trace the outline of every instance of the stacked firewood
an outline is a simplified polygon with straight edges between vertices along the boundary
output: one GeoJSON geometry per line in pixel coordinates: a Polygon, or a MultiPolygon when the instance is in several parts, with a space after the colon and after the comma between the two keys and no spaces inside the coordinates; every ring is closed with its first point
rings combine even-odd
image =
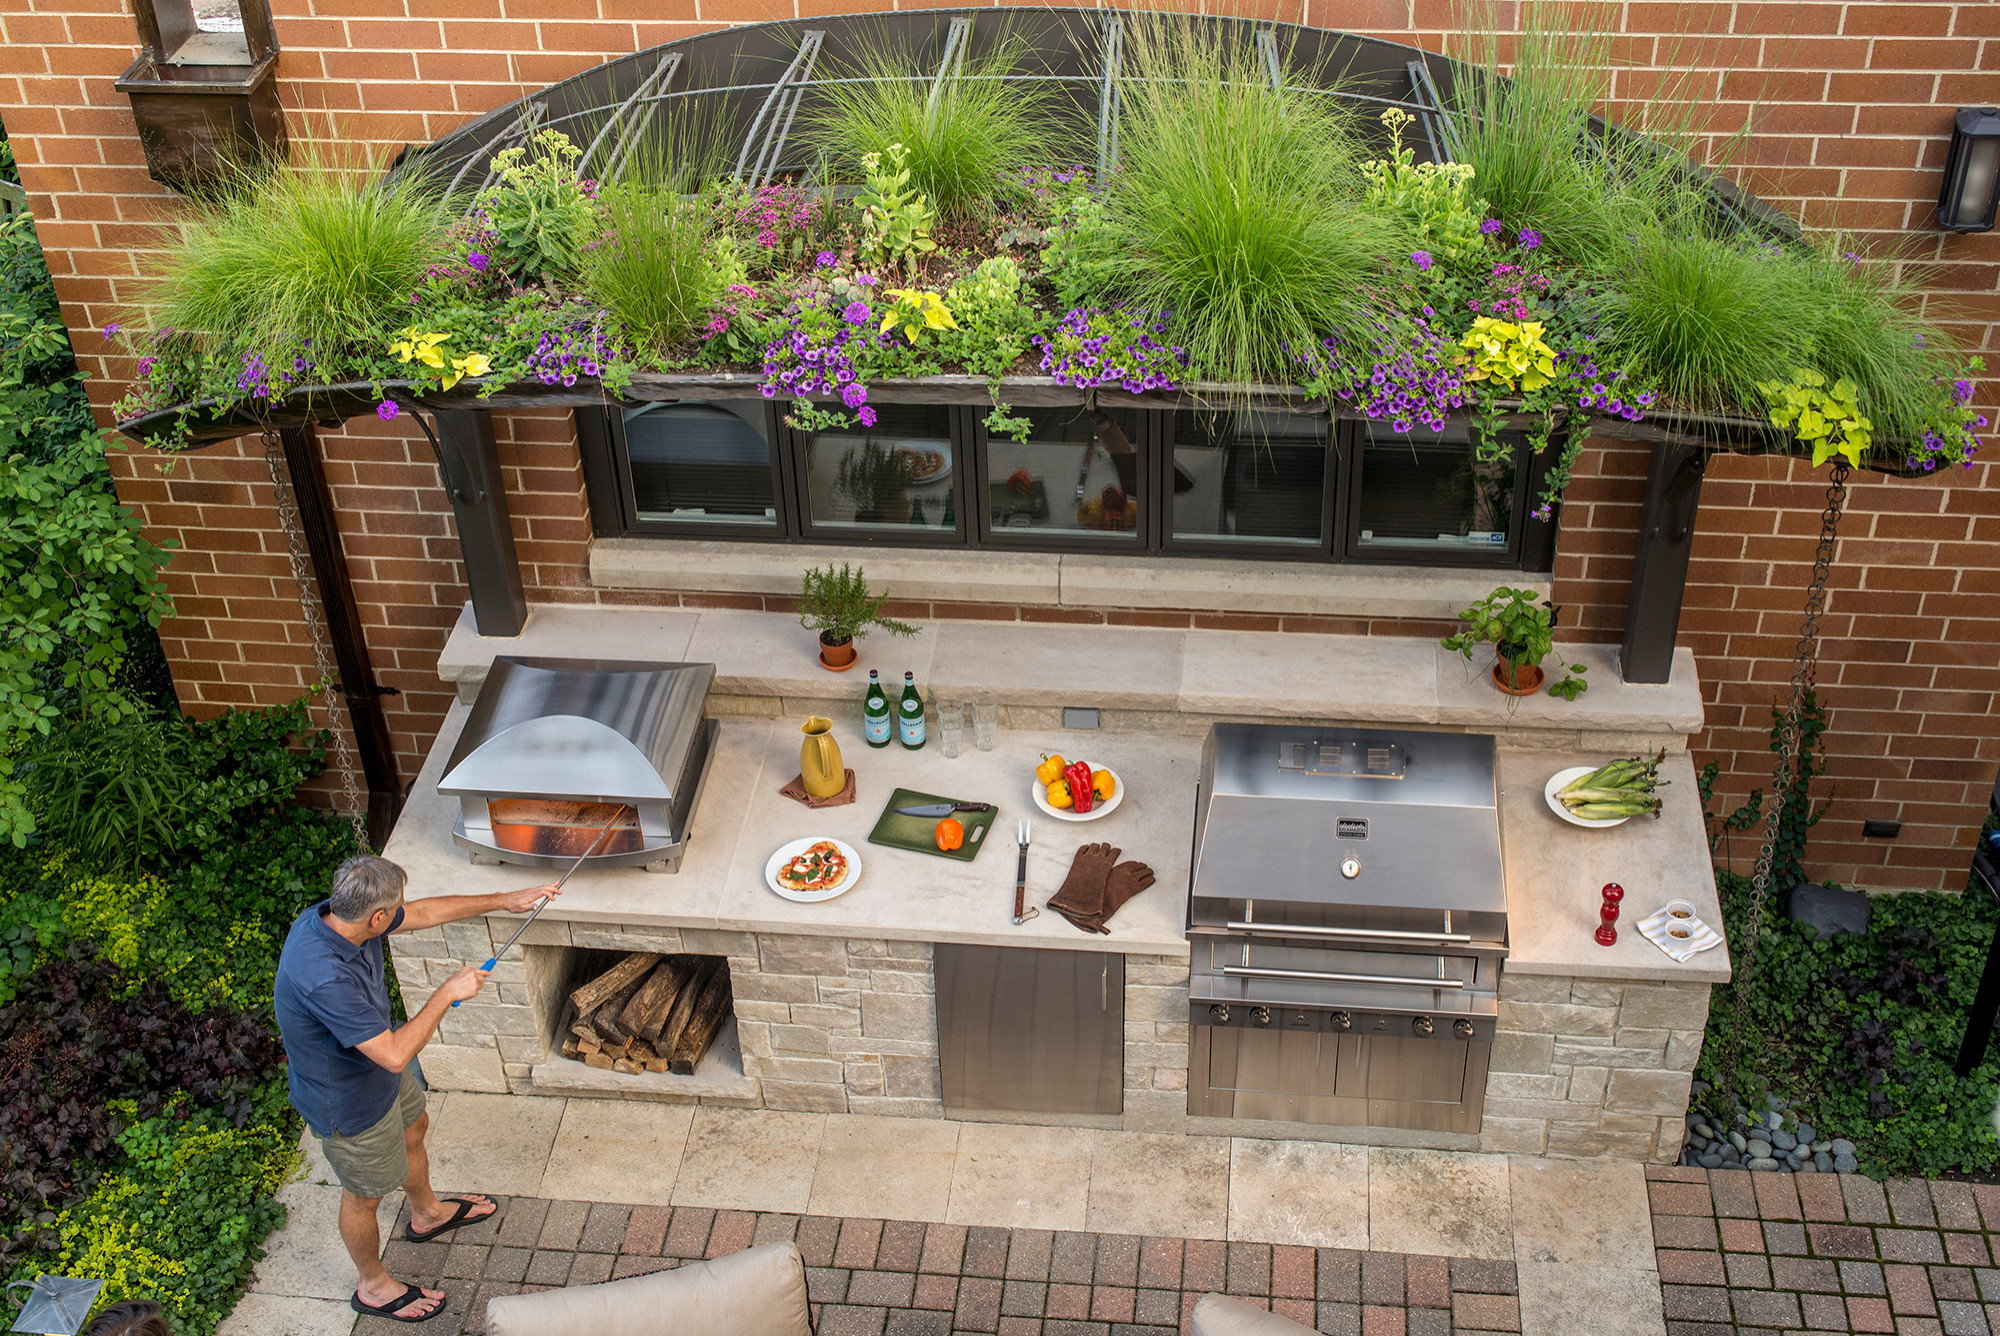
{"type": "Polygon", "coordinates": [[[634,952],[569,994],[575,1016],[561,1051],[565,1057],[581,1060],[592,1067],[634,1074],[644,1071],[691,1075],[733,1009],[728,964],[722,957],[634,952]]]}

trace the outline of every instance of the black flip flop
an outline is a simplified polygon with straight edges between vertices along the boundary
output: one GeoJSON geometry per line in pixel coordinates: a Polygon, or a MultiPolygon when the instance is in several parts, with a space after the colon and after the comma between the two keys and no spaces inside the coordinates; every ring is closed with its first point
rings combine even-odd
{"type": "Polygon", "coordinates": [[[401,1296],[382,1305],[371,1305],[362,1300],[357,1292],[350,1296],[350,1305],[357,1313],[380,1317],[390,1321],[409,1324],[425,1322],[444,1312],[448,1303],[441,1299],[432,1310],[420,1316],[399,1316],[399,1310],[417,1301],[429,1298],[418,1285],[407,1285],[401,1296]]]}
{"type": "Polygon", "coordinates": [[[481,1204],[465,1197],[452,1197],[443,1199],[457,1204],[457,1209],[449,1220],[434,1228],[420,1232],[415,1229],[413,1221],[406,1228],[406,1237],[409,1241],[421,1243],[466,1225],[490,1220],[499,1213],[498,1205],[494,1202],[494,1210],[478,1217],[470,1217],[469,1212],[481,1204]]]}

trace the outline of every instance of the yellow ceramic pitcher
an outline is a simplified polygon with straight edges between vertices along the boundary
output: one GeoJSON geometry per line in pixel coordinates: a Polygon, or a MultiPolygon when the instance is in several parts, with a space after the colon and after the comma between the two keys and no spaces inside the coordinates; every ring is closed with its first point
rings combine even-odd
{"type": "Polygon", "coordinates": [[[832,734],[832,721],[828,718],[815,716],[807,718],[802,729],[804,736],[801,748],[801,778],[804,789],[810,796],[822,798],[835,796],[845,788],[845,771],[841,752],[832,734]]]}

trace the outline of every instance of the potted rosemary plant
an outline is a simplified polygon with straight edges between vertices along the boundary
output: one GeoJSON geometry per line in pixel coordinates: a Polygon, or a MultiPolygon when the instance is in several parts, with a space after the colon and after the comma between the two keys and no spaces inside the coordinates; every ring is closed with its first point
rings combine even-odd
{"type": "Polygon", "coordinates": [[[1442,640],[1442,647],[1459,652],[1470,662],[1476,645],[1492,643],[1497,657],[1490,676],[1497,687],[1511,696],[1526,696],[1539,690],[1546,679],[1541,660],[1553,656],[1565,675],[1549,686],[1549,693],[1572,701],[1588,687],[1582,677],[1587,665],[1567,661],[1553,646],[1553,607],[1530,590],[1501,587],[1458,614],[1466,629],[1442,640]]]}
{"type": "Polygon", "coordinates": [[[854,642],[876,626],[900,636],[914,636],[919,627],[880,615],[886,594],[870,594],[863,569],[844,563],[838,567],[809,568],[804,572],[799,607],[801,625],[819,633],[820,646],[819,657],[823,666],[833,671],[844,671],[855,663],[858,654],[854,642]]]}

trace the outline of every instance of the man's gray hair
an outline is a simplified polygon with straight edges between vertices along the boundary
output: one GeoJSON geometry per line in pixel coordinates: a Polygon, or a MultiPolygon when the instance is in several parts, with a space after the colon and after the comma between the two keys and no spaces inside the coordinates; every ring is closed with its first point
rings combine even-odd
{"type": "Polygon", "coordinates": [[[334,916],[348,923],[364,923],[377,911],[395,909],[401,901],[407,876],[399,865],[375,855],[356,855],[340,864],[333,876],[328,908],[334,916]]]}

